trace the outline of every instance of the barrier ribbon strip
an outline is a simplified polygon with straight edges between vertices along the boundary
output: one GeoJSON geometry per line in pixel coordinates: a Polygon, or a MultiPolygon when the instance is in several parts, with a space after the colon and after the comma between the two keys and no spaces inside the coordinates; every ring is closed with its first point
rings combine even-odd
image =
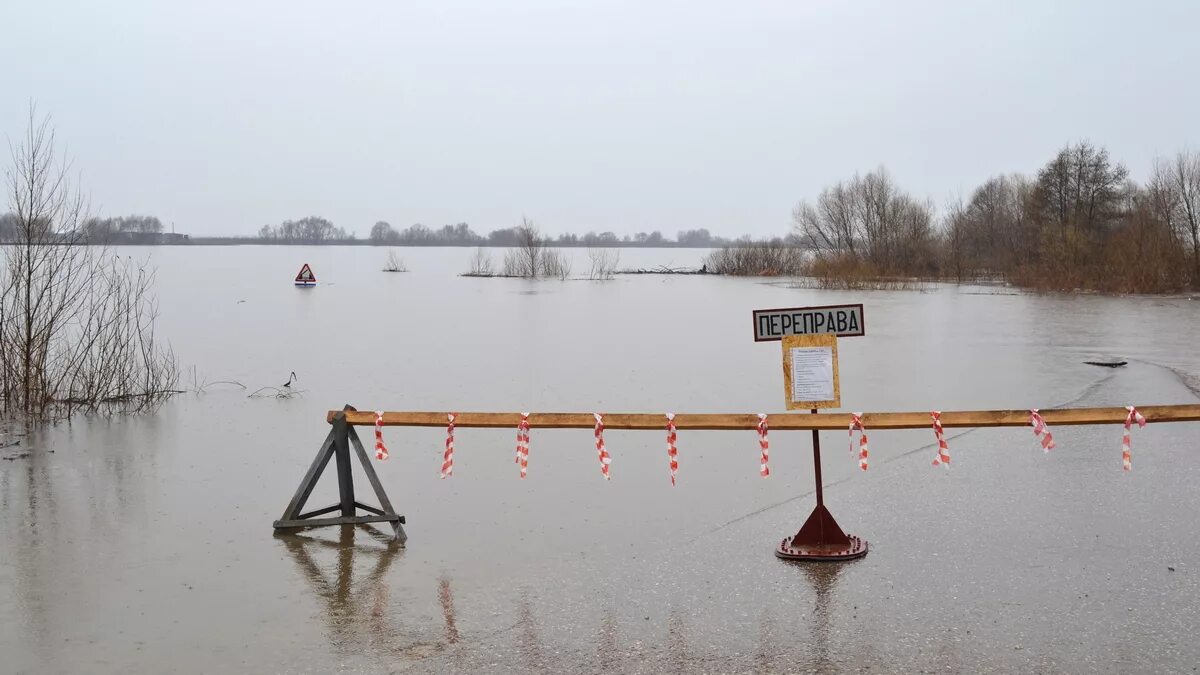
{"type": "Polygon", "coordinates": [[[759,413],[758,416],[760,421],[757,426],[757,430],[761,452],[760,465],[760,475],[767,478],[770,474],[769,466],[768,415],[759,413]]]}
{"type": "Polygon", "coordinates": [[[1048,454],[1051,449],[1055,448],[1055,443],[1051,433],[1050,433],[1044,420],[1040,414],[1038,409],[1031,409],[1031,419],[1030,421],[1035,437],[1039,437],[1043,451],[1048,454]]]}
{"type": "Polygon", "coordinates": [[[611,458],[606,448],[603,438],[603,434],[604,428],[602,416],[598,413],[593,413],[595,420],[595,428],[594,433],[596,441],[596,446],[603,476],[606,480],[610,480],[610,470],[611,458]]]}
{"type": "Polygon", "coordinates": [[[457,416],[457,413],[448,413],[447,438],[445,444],[445,448],[441,473],[441,478],[445,479],[453,474],[454,434],[454,422],[457,416]]]}
{"type": "Polygon", "coordinates": [[[666,438],[667,444],[667,452],[669,459],[670,477],[672,486],[675,487],[677,470],[678,469],[676,439],[677,439],[676,428],[674,421],[675,413],[666,413],[667,423],[666,428],[667,434],[666,438]]]}
{"type": "Polygon", "coordinates": [[[388,450],[384,444],[382,433],[383,423],[383,411],[376,411],[375,428],[375,447],[377,460],[386,460],[389,456],[388,450]]]}
{"type": "Polygon", "coordinates": [[[1122,459],[1124,471],[1131,471],[1131,428],[1135,420],[1139,427],[1146,426],[1146,420],[1144,416],[1138,412],[1134,406],[1127,406],[1128,414],[1124,423],[1124,431],[1122,441],[1122,459]]]}
{"type": "Polygon", "coordinates": [[[856,429],[860,432],[859,447],[859,468],[865,472],[868,468],[868,438],[863,424],[861,419],[862,413],[859,413],[852,413],[851,421],[849,425],[849,450],[852,457],[854,453],[854,433],[856,429]]]}
{"type": "Polygon", "coordinates": [[[931,416],[933,423],[933,429],[937,438],[938,450],[935,458],[932,463],[933,466],[943,465],[949,469],[950,458],[948,451],[948,446],[944,437],[944,431],[940,419],[941,411],[932,411],[931,416]]]}
{"type": "Polygon", "coordinates": [[[530,435],[529,433],[530,427],[528,420],[530,413],[523,412],[517,428],[516,441],[516,463],[520,468],[520,479],[526,478],[527,472],[529,451],[530,435]]]}

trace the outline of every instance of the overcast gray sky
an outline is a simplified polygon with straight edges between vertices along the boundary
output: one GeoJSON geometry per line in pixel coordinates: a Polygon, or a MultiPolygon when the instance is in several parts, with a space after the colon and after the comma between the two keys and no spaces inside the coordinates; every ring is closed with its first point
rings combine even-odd
{"type": "Polygon", "coordinates": [[[704,227],[723,235],[786,233],[793,204],[858,171],[885,164],[905,188],[940,205],[997,172],[1033,172],[1064,144],[1085,137],[1105,146],[1142,179],[1155,155],[1200,143],[1200,2],[1049,2],[678,1],[404,0],[228,2],[0,0],[0,132],[17,137],[30,99],[53,119],[102,215],[154,214],[186,233],[252,233],[261,225],[315,213],[364,236],[375,221],[436,226],[465,220],[482,233],[529,216],[550,232],[600,230],[626,232],[704,227]]]}

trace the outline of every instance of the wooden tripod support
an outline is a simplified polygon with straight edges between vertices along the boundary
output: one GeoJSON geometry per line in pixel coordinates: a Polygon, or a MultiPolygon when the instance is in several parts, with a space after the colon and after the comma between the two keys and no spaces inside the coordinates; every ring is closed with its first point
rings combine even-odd
{"type": "Polygon", "coordinates": [[[303,528],[385,522],[393,523],[396,541],[403,543],[408,539],[404,530],[405,517],[396,513],[384,490],[356,431],[347,423],[346,412],[358,412],[351,405],[333,415],[332,428],[280,519],[273,523],[274,529],[303,528]],[[306,512],[301,511],[332,457],[336,458],[340,503],[306,512]],[[355,500],[350,451],[351,445],[374,491],[380,507],[369,506],[355,500]],[[340,516],[323,518],[317,516],[340,511],[340,516]],[[370,515],[356,515],[359,509],[370,515]]]}

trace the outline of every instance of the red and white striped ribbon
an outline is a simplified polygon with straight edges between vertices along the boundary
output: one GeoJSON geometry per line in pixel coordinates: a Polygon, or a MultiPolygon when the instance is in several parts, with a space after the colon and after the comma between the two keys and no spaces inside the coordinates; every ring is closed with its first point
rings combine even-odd
{"type": "Polygon", "coordinates": [[[943,465],[949,469],[950,457],[948,451],[948,446],[945,439],[943,427],[940,419],[941,411],[932,411],[931,416],[933,423],[933,428],[937,439],[938,449],[937,454],[932,464],[934,466],[943,465]]]}
{"type": "Polygon", "coordinates": [[[443,460],[441,471],[441,478],[447,478],[453,474],[454,434],[454,423],[457,413],[448,413],[448,418],[447,435],[443,460]]]}
{"type": "Polygon", "coordinates": [[[597,413],[593,413],[595,420],[595,428],[594,433],[596,441],[596,446],[603,476],[607,480],[611,479],[610,472],[611,457],[606,449],[603,437],[604,426],[602,416],[597,413]]]}
{"type": "Polygon", "coordinates": [[[1055,447],[1055,443],[1051,434],[1044,420],[1040,414],[1038,409],[1031,409],[1031,416],[1030,421],[1035,437],[1039,438],[1044,452],[1049,453],[1049,451],[1055,447]]]}
{"type": "Polygon", "coordinates": [[[383,411],[377,411],[375,422],[375,447],[377,460],[386,460],[389,456],[388,450],[384,444],[382,433],[383,423],[383,411]]]}
{"type": "Polygon", "coordinates": [[[758,414],[759,420],[757,430],[761,452],[760,463],[760,475],[766,477],[770,475],[769,464],[768,419],[768,414],[758,414]]]}
{"type": "Polygon", "coordinates": [[[516,437],[516,463],[520,468],[520,478],[524,479],[527,474],[529,451],[530,436],[529,431],[530,427],[528,420],[530,413],[524,412],[518,425],[516,437]]]}
{"type": "Polygon", "coordinates": [[[676,483],[676,477],[678,466],[676,440],[677,440],[676,427],[674,421],[675,413],[666,413],[667,422],[666,429],[667,452],[669,459],[670,477],[673,488],[676,483]]]}
{"type": "Polygon", "coordinates": [[[1124,423],[1124,431],[1122,441],[1122,453],[1123,471],[1131,471],[1131,429],[1134,422],[1140,427],[1146,426],[1146,419],[1138,412],[1134,406],[1127,406],[1128,414],[1124,423]]]}
{"type": "Polygon", "coordinates": [[[854,453],[854,433],[856,429],[860,432],[858,459],[860,469],[864,471],[868,470],[868,438],[863,424],[861,418],[862,413],[852,413],[851,421],[849,427],[849,450],[852,457],[854,453]]]}

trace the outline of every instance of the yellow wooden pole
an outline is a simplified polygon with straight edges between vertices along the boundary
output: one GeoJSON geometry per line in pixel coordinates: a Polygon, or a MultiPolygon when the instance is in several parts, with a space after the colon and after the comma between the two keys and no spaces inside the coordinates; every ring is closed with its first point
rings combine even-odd
{"type": "MultiPolygon", "coordinates": [[[[1030,410],[977,410],[973,411],[944,411],[941,415],[942,427],[1017,427],[1030,425],[1030,410]]],[[[1121,407],[1048,409],[1039,411],[1048,426],[1119,424],[1124,423],[1128,411],[1121,407]]],[[[850,413],[779,413],[769,415],[770,430],[847,430],[850,423],[850,413]]],[[[756,414],[680,414],[675,415],[675,424],[678,430],[753,430],[759,421],[756,414]]],[[[870,430],[930,428],[932,423],[929,412],[875,412],[862,415],[863,424],[870,430]]],[[[652,413],[605,413],[601,411],[606,429],[649,430],[665,430],[665,415],[652,413]]],[[[457,414],[454,425],[459,428],[515,428],[521,419],[520,412],[462,412],[457,414]]],[[[528,419],[531,428],[593,428],[595,421],[592,413],[533,412],[528,419]]],[[[1150,422],[1179,422],[1200,421],[1200,404],[1138,406],[1138,411],[1150,422]]],[[[447,424],[447,412],[388,411],[383,413],[383,425],[388,426],[443,427],[447,424]]],[[[345,411],[348,424],[358,426],[374,426],[376,413],[368,411],[345,411]]],[[[328,411],[327,421],[332,423],[334,415],[343,411],[328,411]]]]}

